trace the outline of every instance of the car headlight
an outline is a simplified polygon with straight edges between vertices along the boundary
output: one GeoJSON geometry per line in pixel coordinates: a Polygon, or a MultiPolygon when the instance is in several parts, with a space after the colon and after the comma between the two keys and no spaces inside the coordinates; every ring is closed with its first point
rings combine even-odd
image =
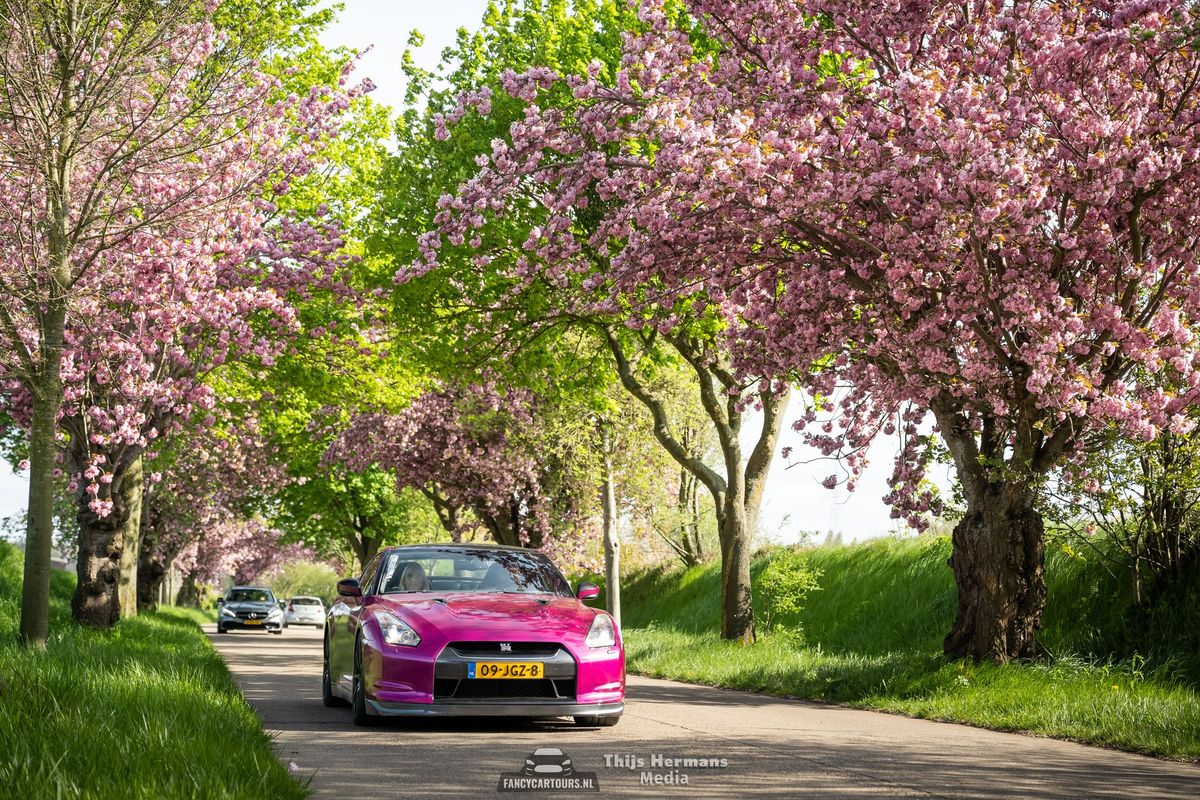
{"type": "Polygon", "coordinates": [[[420,644],[420,637],[412,627],[392,613],[384,611],[378,614],[377,617],[384,640],[387,644],[414,647],[420,644]]]}
{"type": "Polygon", "coordinates": [[[237,615],[227,607],[222,606],[219,613],[220,616],[234,617],[237,615]]]}
{"type": "Polygon", "coordinates": [[[597,612],[585,640],[587,646],[594,648],[615,646],[616,642],[616,630],[612,618],[606,614],[597,612]]]}
{"type": "Polygon", "coordinates": [[[282,610],[276,607],[271,610],[268,614],[268,618],[270,618],[282,616],[282,610]]]}

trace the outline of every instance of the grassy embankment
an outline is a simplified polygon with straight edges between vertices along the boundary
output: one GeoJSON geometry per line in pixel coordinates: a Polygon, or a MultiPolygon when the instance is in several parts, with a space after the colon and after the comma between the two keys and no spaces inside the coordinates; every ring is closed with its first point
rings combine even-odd
{"type": "Polygon", "coordinates": [[[55,572],[52,583],[52,637],[45,651],[26,650],[16,643],[21,575],[20,553],[9,544],[0,541],[0,788],[3,796],[31,798],[119,798],[123,800],[175,798],[303,798],[307,792],[274,757],[260,721],[239,694],[226,667],[197,626],[203,614],[171,609],[123,621],[107,633],[79,627],[70,621],[69,603],[74,584],[74,576],[55,572]]]}
{"type": "MultiPolygon", "coordinates": [[[[954,616],[955,592],[946,560],[950,544],[945,538],[924,538],[811,549],[807,555],[821,572],[820,590],[810,594],[801,613],[778,620],[803,638],[768,633],[752,646],[740,647],[719,639],[717,565],[642,573],[628,578],[622,601],[629,669],[635,673],[903,713],[907,715],[1059,737],[1174,758],[1200,759],[1200,581],[1151,613],[1130,614],[1128,580],[1121,568],[1107,568],[1096,555],[1073,556],[1061,548],[1050,548],[1047,559],[1048,602],[1041,639],[1050,656],[1043,663],[998,665],[946,660],[940,646],[954,616]]],[[[753,572],[760,575],[772,554],[755,560],[753,572]]],[[[764,609],[756,596],[759,620],[764,609]]]]}

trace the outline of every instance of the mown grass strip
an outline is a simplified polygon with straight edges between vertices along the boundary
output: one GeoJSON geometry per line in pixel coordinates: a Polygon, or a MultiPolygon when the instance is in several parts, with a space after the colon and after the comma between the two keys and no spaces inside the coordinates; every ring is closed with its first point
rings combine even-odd
{"type": "Polygon", "coordinates": [[[0,543],[0,756],[0,795],[29,798],[110,798],[126,800],[173,798],[304,798],[308,790],[293,779],[275,757],[261,723],[239,693],[227,669],[189,614],[169,610],[122,621],[111,631],[86,630],[69,622],[68,604],[73,582],[66,574],[54,575],[52,635],[45,651],[29,650],[15,643],[20,568],[19,555],[9,544],[0,543]]]}
{"type": "MultiPolygon", "coordinates": [[[[1177,759],[1200,760],[1200,703],[1194,608],[1200,591],[1192,584],[1163,607],[1135,613],[1130,611],[1119,572],[1052,548],[1048,558],[1049,601],[1042,638],[1052,656],[1042,663],[997,665],[945,660],[940,644],[953,616],[955,590],[945,561],[949,545],[943,538],[923,537],[810,550],[811,563],[822,571],[820,590],[810,595],[802,612],[782,621],[798,638],[765,635],[753,646],[741,647],[718,638],[719,576],[716,565],[641,573],[629,579],[622,600],[629,671],[634,673],[792,697],[821,700],[1003,730],[1030,732],[1177,759]]],[[[755,574],[764,569],[772,551],[766,551],[754,563],[755,574]]]]}

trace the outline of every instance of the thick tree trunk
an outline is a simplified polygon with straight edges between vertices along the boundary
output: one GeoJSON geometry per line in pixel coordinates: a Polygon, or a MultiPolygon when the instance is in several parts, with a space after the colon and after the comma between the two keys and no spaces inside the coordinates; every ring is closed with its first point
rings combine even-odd
{"type": "Polygon", "coordinates": [[[138,570],[141,539],[143,486],[143,459],[139,453],[126,469],[122,478],[122,486],[127,489],[125,493],[127,510],[126,524],[123,530],[118,595],[121,618],[135,617],[138,609],[138,570]]]}
{"type": "Polygon", "coordinates": [[[147,543],[143,541],[141,551],[139,555],[139,563],[137,575],[137,606],[139,611],[156,611],[160,591],[168,570],[168,565],[161,557],[146,549],[147,543]]]}
{"type": "Polygon", "coordinates": [[[364,527],[351,537],[351,542],[355,555],[359,560],[359,573],[363,570],[371,559],[377,554],[381,544],[381,538],[369,535],[364,527]]]}
{"type": "Polygon", "coordinates": [[[620,588],[620,543],[617,536],[616,527],[617,510],[614,483],[612,477],[611,457],[606,455],[604,467],[605,471],[601,492],[603,511],[603,536],[604,542],[607,609],[619,627],[621,622],[620,588]]]}
{"type": "MultiPolygon", "coordinates": [[[[77,516],[80,528],[79,541],[78,582],[72,602],[73,617],[79,622],[98,627],[112,627],[121,616],[122,554],[127,544],[139,537],[142,480],[139,466],[136,479],[130,480],[128,470],[118,471],[111,485],[112,511],[102,518],[88,507],[88,495],[83,496],[77,516]]],[[[134,591],[132,602],[136,608],[136,581],[129,588],[134,591]]]]}
{"type": "Polygon", "coordinates": [[[152,611],[157,608],[161,587],[168,570],[168,563],[165,554],[158,551],[151,521],[151,499],[145,495],[142,500],[138,550],[137,589],[137,607],[139,611],[152,611]]]}
{"type": "Polygon", "coordinates": [[[199,604],[200,594],[195,572],[191,572],[182,578],[180,588],[175,599],[176,606],[191,607],[197,607],[199,604]]]}
{"type": "Polygon", "coordinates": [[[725,508],[719,523],[719,529],[722,557],[721,584],[722,638],[745,644],[752,643],[756,637],[752,602],[750,569],[751,533],[748,529],[746,513],[739,493],[732,492],[726,496],[725,508]]]}
{"type": "Polygon", "coordinates": [[[1043,521],[1033,506],[1033,495],[1022,488],[992,482],[977,496],[968,496],[967,513],[953,531],[953,551],[949,561],[958,588],[958,608],[954,626],[944,642],[944,653],[955,658],[965,657],[1002,663],[1014,659],[1034,658],[1038,653],[1036,636],[1045,602],[1043,521]]]}

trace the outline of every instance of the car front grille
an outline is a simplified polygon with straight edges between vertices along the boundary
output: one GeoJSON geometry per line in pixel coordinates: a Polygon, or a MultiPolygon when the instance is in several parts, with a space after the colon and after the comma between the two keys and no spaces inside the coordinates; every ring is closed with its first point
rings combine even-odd
{"type": "Polygon", "coordinates": [[[529,680],[525,679],[470,679],[436,678],[434,688],[434,700],[548,700],[553,699],[574,700],[576,692],[574,678],[529,680]]]}
{"type": "Polygon", "coordinates": [[[453,642],[447,646],[463,658],[482,658],[500,656],[553,657],[560,651],[561,647],[558,643],[550,642],[513,642],[476,641],[472,642],[453,642]]]}
{"type": "Polygon", "coordinates": [[[577,662],[568,650],[559,642],[460,641],[448,644],[439,655],[435,668],[434,701],[460,702],[520,700],[535,701],[574,701],[576,693],[577,662]],[[493,679],[471,678],[471,664],[477,661],[487,661],[496,663],[536,661],[542,665],[542,679],[493,679]]]}
{"type": "Polygon", "coordinates": [[[247,611],[236,611],[236,616],[240,619],[266,619],[268,615],[268,612],[247,611]]]}

